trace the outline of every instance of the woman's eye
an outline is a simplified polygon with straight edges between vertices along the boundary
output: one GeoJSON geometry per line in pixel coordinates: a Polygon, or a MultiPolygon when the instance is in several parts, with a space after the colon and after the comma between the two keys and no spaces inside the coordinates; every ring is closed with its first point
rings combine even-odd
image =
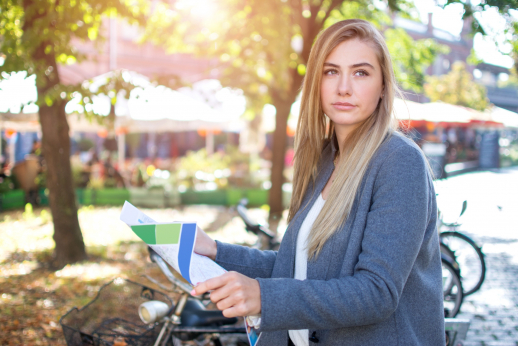
{"type": "Polygon", "coordinates": [[[359,70],[355,72],[355,75],[363,77],[364,76],[368,76],[369,74],[364,70],[359,70]]]}
{"type": "Polygon", "coordinates": [[[338,73],[337,70],[333,69],[329,69],[331,70],[325,70],[324,73],[326,75],[333,75],[338,73]]]}

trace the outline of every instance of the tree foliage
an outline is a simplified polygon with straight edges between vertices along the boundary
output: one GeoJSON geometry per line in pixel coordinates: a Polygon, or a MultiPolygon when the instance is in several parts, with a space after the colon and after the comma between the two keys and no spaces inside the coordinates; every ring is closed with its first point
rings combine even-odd
{"type": "MultiPolygon", "coordinates": [[[[505,33],[510,38],[508,41],[511,45],[511,49],[506,52],[507,54],[513,58],[514,64],[514,71],[518,70],[518,19],[514,19],[512,20],[508,20],[508,27],[506,28],[505,33]]],[[[518,7],[516,4],[515,9],[518,7]]]]}
{"type": "Polygon", "coordinates": [[[486,95],[486,91],[485,87],[475,82],[474,81],[471,73],[466,69],[466,65],[462,62],[456,62],[452,65],[452,69],[448,74],[440,76],[432,76],[428,77],[424,88],[425,94],[433,102],[440,101],[448,103],[467,107],[482,111],[488,107],[489,101],[486,95]]]}
{"type": "MultiPolygon", "coordinates": [[[[381,30],[388,29],[392,22],[386,8],[375,6],[378,2],[369,0],[335,0],[317,1],[295,0],[221,0],[216,2],[204,1],[205,10],[210,12],[210,21],[196,16],[200,9],[190,2],[162,2],[156,8],[148,23],[144,39],[166,47],[170,51],[183,51],[214,59],[222,84],[242,89],[247,99],[251,116],[258,114],[266,103],[272,103],[277,110],[273,149],[270,201],[271,212],[277,213],[282,210],[281,186],[284,181],[283,172],[287,122],[291,106],[298,94],[304,77],[311,47],[320,31],[338,21],[350,18],[360,18],[372,22],[381,30]]],[[[401,38],[402,30],[389,30],[392,42],[391,46],[398,58],[398,75],[408,88],[419,91],[423,82],[422,75],[425,68],[441,50],[439,46],[428,41],[416,45],[408,35],[401,38]],[[414,54],[402,54],[403,47],[396,45],[397,40],[412,48],[414,54]]],[[[399,10],[410,6],[409,2],[393,0],[384,4],[392,10],[399,10]]]]}
{"type": "MultiPolygon", "coordinates": [[[[105,39],[104,33],[100,30],[103,18],[110,17],[123,17],[132,22],[144,24],[147,7],[146,2],[142,1],[110,0],[68,0],[64,1],[48,0],[1,0],[0,5],[0,50],[6,58],[0,71],[7,72],[27,70],[29,74],[40,76],[52,73],[43,62],[33,58],[40,44],[45,44],[44,51],[46,55],[52,53],[56,58],[56,62],[60,64],[71,64],[82,61],[87,57],[83,54],[80,55],[72,40],[89,41],[94,42],[98,48],[105,39]]],[[[43,82],[43,78],[37,78],[39,85],[43,82]]]]}
{"type": "Polygon", "coordinates": [[[403,89],[413,91],[419,93],[423,92],[423,85],[425,81],[426,70],[434,61],[437,56],[441,54],[446,54],[450,51],[447,46],[438,44],[434,39],[428,39],[414,40],[401,28],[389,29],[384,32],[386,40],[393,62],[394,71],[397,79],[403,89]]]}
{"type": "MultiPolygon", "coordinates": [[[[26,71],[31,75],[35,75],[38,94],[39,117],[42,131],[42,149],[47,165],[47,185],[54,226],[55,255],[53,264],[58,267],[84,259],[87,255],[78,221],[70,162],[70,138],[65,106],[69,99],[82,95],[80,103],[86,104],[92,100],[92,91],[87,84],[63,85],[59,77],[58,64],[71,64],[86,58],[76,50],[74,40],[101,42],[104,37],[101,29],[103,17],[125,16],[128,20],[143,24],[145,19],[144,13],[146,6],[145,1],[114,0],[0,0],[0,52],[4,58],[3,64],[0,69],[3,78],[9,77],[9,72],[26,71]]],[[[124,80],[117,81],[116,73],[113,81],[105,86],[103,91],[113,98],[116,94],[111,87],[124,86],[124,80]]]]}
{"type": "MultiPolygon", "coordinates": [[[[108,95],[107,87],[112,86],[130,90],[130,86],[126,84],[120,73],[114,75],[111,82],[96,92],[90,91],[83,82],[76,85],[63,85],[59,79],[57,70],[38,54],[38,49],[43,48],[43,56],[54,56],[56,64],[63,65],[73,64],[86,60],[86,55],[78,51],[74,42],[78,40],[84,42],[92,42],[96,48],[100,49],[101,45],[106,39],[105,34],[101,29],[103,19],[110,17],[119,18],[125,18],[128,22],[144,25],[147,11],[147,2],[142,0],[137,1],[121,0],[68,0],[64,1],[46,0],[2,0],[0,4],[0,52],[4,57],[4,62],[0,69],[3,78],[8,78],[11,72],[27,71],[29,75],[36,75],[36,81],[38,89],[38,105],[44,104],[51,107],[55,101],[66,102],[81,93],[83,106],[91,102],[93,95],[104,93],[108,95]],[[53,88],[48,88],[48,79],[57,81],[53,88]]],[[[94,116],[93,112],[88,111],[88,106],[85,115],[94,116]]]]}
{"type": "Polygon", "coordinates": [[[492,39],[500,53],[510,56],[513,59],[515,68],[518,68],[518,14],[512,12],[518,10],[518,0],[494,0],[476,1],[454,0],[448,0],[441,3],[443,7],[453,4],[461,4],[464,9],[463,19],[472,19],[471,23],[472,35],[479,33],[492,39]],[[490,33],[481,23],[479,14],[492,8],[497,10],[505,21],[505,26],[502,33],[503,41],[490,33]]]}
{"type": "MultiPolygon", "coordinates": [[[[218,2],[219,8],[212,12],[210,21],[196,20],[192,15],[193,7],[162,2],[156,9],[147,26],[143,40],[147,40],[166,47],[171,52],[187,52],[218,59],[218,66],[223,84],[243,89],[250,103],[260,109],[266,103],[273,103],[273,97],[280,97],[293,89],[293,83],[301,80],[300,76],[304,75],[310,48],[319,31],[341,20],[349,18],[359,18],[371,21],[382,31],[391,25],[391,20],[386,11],[374,6],[372,1],[325,1],[312,3],[298,0],[286,1],[243,1],[227,0],[218,2]]],[[[432,63],[435,56],[446,51],[445,47],[439,45],[432,40],[423,40],[415,41],[401,29],[386,29],[390,52],[397,58],[397,75],[405,88],[418,91],[422,89],[424,69],[432,63]]],[[[391,1],[390,5],[397,9],[398,1],[391,1]]]]}

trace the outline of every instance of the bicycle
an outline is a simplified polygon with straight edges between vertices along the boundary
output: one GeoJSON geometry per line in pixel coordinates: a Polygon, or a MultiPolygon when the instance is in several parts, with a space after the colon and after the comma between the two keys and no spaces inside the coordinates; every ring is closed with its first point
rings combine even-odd
{"type": "MultiPolygon", "coordinates": [[[[224,340],[226,345],[244,346],[248,344],[244,323],[237,318],[225,318],[220,310],[209,310],[204,302],[208,300],[208,296],[194,297],[190,295],[192,287],[175,276],[161,257],[148,246],[150,258],[173,285],[172,290],[177,296],[176,300],[165,294],[135,282],[118,278],[103,286],[99,291],[95,299],[81,309],[73,308],[59,320],[68,346],[98,345],[123,346],[138,346],[151,345],[158,346],[205,345],[222,346],[224,340]],[[119,316],[113,317],[113,310],[107,305],[118,301],[119,316]]],[[[153,278],[145,275],[145,277],[163,289],[171,290],[153,278]]]]}
{"type": "Polygon", "coordinates": [[[454,318],[459,313],[464,297],[463,289],[458,265],[443,254],[441,254],[442,275],[443,281],[443,294],[444,316],[446,318],[454,318]]]}
{"type": "Polygon", "coordinates": [[[259,224],[252,221],[247,212],[247,207],[248,201],[245,197],[238,202],[235,208],[238,214],[241,218],[245,225],[245,230],[254,234],[258,237],[257,241],[252,247],[259,249],[268,250],[278,250],[281,241],[277,238],[276,234],[265,226],[259,224]]]}
{"type": "MultiPolygon", "coordinates": [[[[442,245],[441,249],[455,262],[458,263],[461,269],[461,279],[464,291],[464,296],[471,295],[480,289],[485,279],[486,269],[486,265],[482,248],[472,239],[466,235],[457,230],[462,225],[456,221],[452,223],[445,223],[439,212],[439,222],[438,226],[439,234],[442,245]],[[445,232],[440,230],[446,228],[445,232]],[[449,250],[444,250],[445,246],[449,250]]],[[[467,201],[464,200],[459,218],[463,215],[467,208],[467,201]]]]}

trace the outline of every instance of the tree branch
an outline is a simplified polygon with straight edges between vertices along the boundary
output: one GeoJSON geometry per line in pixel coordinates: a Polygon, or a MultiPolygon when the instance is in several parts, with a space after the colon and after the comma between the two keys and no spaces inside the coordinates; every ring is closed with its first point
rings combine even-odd
{"type": "Polygon", "coordinates": [[[325,16],[322,20],[322,26],[325,22],[329,17],[332,11],[342,4],[345,1],[341,0],[333,0],[330,5],[327,11],[325,16]]]}

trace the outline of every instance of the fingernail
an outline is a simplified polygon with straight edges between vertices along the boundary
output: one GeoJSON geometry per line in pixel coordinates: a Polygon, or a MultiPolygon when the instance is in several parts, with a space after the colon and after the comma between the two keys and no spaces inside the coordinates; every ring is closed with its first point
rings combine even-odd
{"type": "Polygon", "coordinates": [[[191,295],[195,296],[196,294],[196,292],[194,288],[190,293],[191,295]]]}

